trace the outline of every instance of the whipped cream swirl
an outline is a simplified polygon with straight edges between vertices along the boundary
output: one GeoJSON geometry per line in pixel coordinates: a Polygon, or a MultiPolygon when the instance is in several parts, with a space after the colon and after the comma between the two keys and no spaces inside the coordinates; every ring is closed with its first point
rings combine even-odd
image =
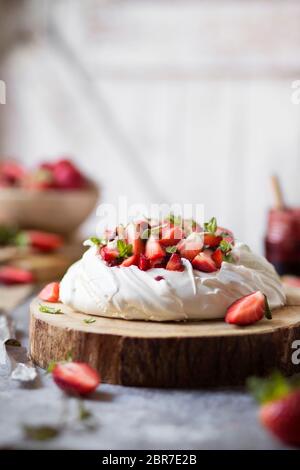
{"type": "Polygon", "coordinates": [[[170,271],[159,268],[142,271],[135,266],[125,267],[108,267],[99,254],[96,246],[91,246],[79,261],[70,267],[61,282],[60,289],[60,300],[77,311],[92,315],[132,320],[173,321],[216,319],[224,317],[227,307],[236,300],[257,290],[261,291],[267,296],[271,309],[284,305],[286,301],[284,291],[279,278],[272,265],[263,257],[253,254],[245,244],[237,244],[233,249],[232,253],[236,261],[232,263],[223,262],[220,270],[209,274],[194,270],[190,262],[186,258],[182,260],[185,267],[184,272],[170,271]],[[163,276],[162,280],[156,280],[156,276],[163,276]]]}

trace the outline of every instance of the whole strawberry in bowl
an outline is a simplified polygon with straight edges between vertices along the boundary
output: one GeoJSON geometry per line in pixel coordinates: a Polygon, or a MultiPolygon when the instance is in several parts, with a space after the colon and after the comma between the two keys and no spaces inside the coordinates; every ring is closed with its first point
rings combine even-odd
{"type": "Polygon", "coordinates": [[[0,182],[4,182],[0,186],[0,224],[17,226],[26,229],[41,230],[66,235],[72,233],[85,221],[96,205],[99,195],[98,187],[84,175],[71,159],[64,157],[52,162],[47,161],[40,163],[38,167],[30,171],[24,169],[19,165],[7,162],[0,165],[0,182]]]}

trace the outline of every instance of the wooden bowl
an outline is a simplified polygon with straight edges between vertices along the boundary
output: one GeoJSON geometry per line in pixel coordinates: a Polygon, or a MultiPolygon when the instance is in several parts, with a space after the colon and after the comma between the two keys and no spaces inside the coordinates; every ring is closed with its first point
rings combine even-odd
{"type": "Polygon", "coordinates": [[[0,224],[15,225],[21,228],[43,230],[65,235],[71,234],[83,223],[93,210],[97,203],[99,195],[99,191],[94,183],[91,183],[87,189],[62,191],[58,190],[37,190],[18,188],[0,188],[0,224]]]}

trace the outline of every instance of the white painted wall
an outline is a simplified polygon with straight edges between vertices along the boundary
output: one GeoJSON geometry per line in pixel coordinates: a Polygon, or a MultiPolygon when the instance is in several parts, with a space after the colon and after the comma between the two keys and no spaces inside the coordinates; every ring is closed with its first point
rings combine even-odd
{"type": "MultiPolygon", "coordinates": [[[[118,195],[126,195],[131,202],[161,202],[204,203],[207,217],[216,215],[222,225],[231,227],[239,237],[261,252],[267,209],[271,201],[268,180],[271,171],[280,174],[288,202],[300,204],[299,178],[300,170],[300,107],[291,103],[291,82],[300,78],[299,50],[300,46],[300,2],[222,0],[217,1],[151,0],[69,0],[52,1],[30,0],[30,16],[25,16],[27,29],[34,11],[34,29],[37,33],[30,42],[19,41],[6,60],[4,69],[8,93],[8,105],[0,108],[1,122],[0,150],[2,154],[19,156],[28,163],[35,164],[41,157],[71,154],[89,174],[98,180],[103,189],[102,200],[116,203],[118,195]]],[[[91,219],[86,230],[93,230],[95,219],[91,219]]]]}

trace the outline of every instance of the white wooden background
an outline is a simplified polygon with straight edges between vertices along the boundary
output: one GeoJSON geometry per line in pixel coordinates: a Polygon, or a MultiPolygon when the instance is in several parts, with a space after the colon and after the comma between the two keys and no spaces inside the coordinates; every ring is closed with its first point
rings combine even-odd
{"type": "MultiPolygon", "coordinates": [[[[119,195],[127,195],[130,202],[159,202],[204,203],[206,216],[216,215],[222,224],[231,227],[239,237],[261,252],[266,220],[266,211],[271,202],[268,179],[271,172],[277,172],[281,177],[287,200],[291,203],[300,203],[299,179],[300,175],[300,106],[291,103],[292,82],[300,78],[300,2],[267,0],[221,0],[217,1],[167,0],[31,0],[12,2],[17,11],[7,16],[8,1],[1,0],[0,23],[15,25],[0,29],[1,51],[5,52],[0,71],[0,79],[5,78],[7,85],[7,104],[0,107],[0,154],[18,156],[32,166],[41,158],[63,154],[72,155],[88,173],[101,183],[103,201],[116,202],[119,195]]],[[[95,217],[90,220],[86,230],[94,231],[95,217]]]]}

